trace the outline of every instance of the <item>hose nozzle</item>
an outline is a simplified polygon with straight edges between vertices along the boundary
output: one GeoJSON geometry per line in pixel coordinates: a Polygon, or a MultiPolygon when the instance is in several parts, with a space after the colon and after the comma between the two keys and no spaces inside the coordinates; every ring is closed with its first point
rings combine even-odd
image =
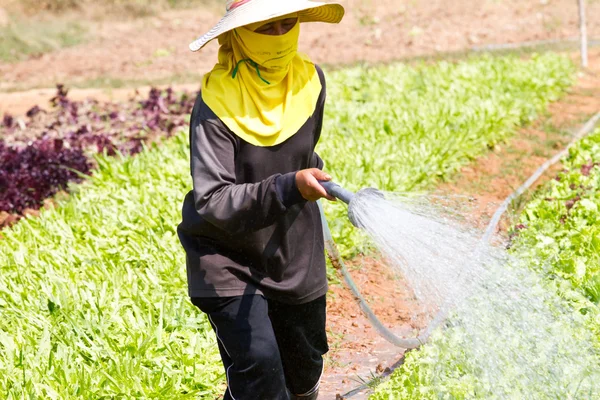
{"type": "Polygon", "coordinates": [[[348,217],[351,223],[358,228],[363,228],[362,226],[358,221],[353,210],[354,199],[362,194],[375,195],[384,199],[383,193],[376,189],[372,188],[365,188],[360,190],[356,194],[342,187],[336,183],[331,181],[318,181],[324,187],[328,194],[342,201],[348,205],[348,217]]]}

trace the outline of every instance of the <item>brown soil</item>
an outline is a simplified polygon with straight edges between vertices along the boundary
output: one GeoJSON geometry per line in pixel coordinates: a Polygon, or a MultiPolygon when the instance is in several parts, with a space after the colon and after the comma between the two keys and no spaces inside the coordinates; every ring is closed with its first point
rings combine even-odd
{"type": "MultiPolygon", "coordinates": [[[[22,92],[0,93],[0,116],[6,113],[18,116],[23,116],[28,110],[37,105],[44,109],[51,109],[50,100],[55,96],[57,89],[55,87],[26,90],[22,92]]],[[[69,99],[73,101],[85,101],[89,99],[93,99],[99,102],[121,102],[128,101],[132,99],[147,98],[152,86],[142,86],[135,88],[122,88],[118,89],[108,88],[69,89],[69,99]]],[[[179,92],[183,91],[194,92],[199,90],[200,86],[195,83],[190,84],[181,84],[169,85],[174,91],[179,92]]]]}
{"type": "MultiPolygon", "coordinates": [[[[402,359],[405,350],[397,347],[384,340],[371,325],[360,309],[356,300],[345,284],[332,285],[328,298],[328,332],[331,349],[327,357],[327,366],[321,388],[321,399],[333,399],[358,387],[384,372],[402,359]]],[[[421,330],[426,328],[427,317],[424,309],[416,300],[408,284],[381,260],[365,256],[355,259],[347,265],[353,279],[375,314],[383,324],[400,337],[410,338],[418,336],[421,330]]]]}
{"type": "MultiPolygon", "coordinates": [[[[591,117],[600,111],[600,49],[593,49],[590,53],[590,67],[587,71],[579,73],[578,82],[562,100],[550,105],[548,115],[538,120],[530,126],[521,130],[514,138],[498,146],[486,155],[465,166],[447,183],[440,185],[438,189],[442,193],[466,195],[475,199],[475,205],[472,210],[474,220],[480,226],[485,226],[499,205],[547,160],[564,148],[576,131],[591,117]]],[[[555,174],[562,167],[558,163],[534,184],[533,190],[555,174]]],[[[499,233],[506,232],[511,222],[510,213],[499,226],[499,233]]],[[[521,200],[516,206],[523,204],[525,200],[521,200]]]]}
{"type": "MultiPolygon", "coordinates": [[[[300,50],[307,51],[317,63],[344,64],[359,62],[378,62],[416,56],[464,50],[474,46],[495,43],[511,43],[544,39],[570,38],[577,36],[578,15],[576,2],[572,0],[457,0],[450,2],[442,0],[423,1],[403,0],[345,0],[347,15],[340,25],[308,24],[304,26],[300,50]]],[[[58,81],[70,86],[85,84],[99,86],[105,80],[133,81],[139,85],[140,81],[197,81],[200,75],[210,69],[216,60],[217,44],[213,43],[199,53],[192,53],[186,48],[189,42],[212,27],[220,16],[203,9],[165,12],[158,16],[145,19],[121,22],[110,20],[88,24],[95,33],[95,41],[32,58],[18,63],[0,63],[0,92],[52,86],[58,81]]],[[[600,36],[600,14],[600,2],[588,2],[589,33],[592,38],[600,36]]],[[[2,111],[10,110],[9,105],[2,100],[2,111]]]]}
{"type": "MultiPolygon", "coordinates": [[[[482,226],[488,221],[498,205],[531,175],[540,165],[559,151],[570,141],[570,136],[586,121],[600,110],[600,48],[590,51],[590,69],[579,74],[577,83],[563,99],[550,105],[548,114],[520,132],[514,139],[498,146],[487,155],[466,166],[448,183],[440,185],[439,192],[469,196],[475,200],[475,206],[467,208],[472,211],[474,219],[482,226]]],[[[404,351],[385,341],[368,322],[350,291],[343,285],[331,287],[328,312],[330,340],[332,344],[322,388],[324,399],[333,399],[358,387],[395,365],[403,359],[404,351]]],[[[377,316],[400,336],[413,338],[418,330],[425,328],[427,320],[422,305],[416,302],[407,283],[395,274],[382,261],[364,257],[352,261],[351,274],[377,316]]],[[[536,186],[551,178],[561,167],[557,165],[537,182],[536,186]]],[[[365,399],[369,391],[362,391],[351,399],[365,399]]],[[[505,220],[500,229],[505,233],[509,221],[505,220]]]]}

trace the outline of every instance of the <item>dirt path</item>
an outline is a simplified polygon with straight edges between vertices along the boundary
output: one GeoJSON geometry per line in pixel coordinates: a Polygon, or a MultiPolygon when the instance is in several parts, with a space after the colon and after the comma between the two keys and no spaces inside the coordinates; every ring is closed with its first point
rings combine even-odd
{"type": "MultiPolygon", "coordinates": [[[[572,134],[591,117],[600,111],[600,49],[592,49],[590,53],[590,68],[585,72],[580,72],[577,83],[563,99],[550,105],[548,115],[541,118],[530,126],[522,130],[509,142],[499,145],[491,152],[472,163],[463,167],[448,183],[440,185],[438,189],[442,193],[466,195],[475,199],[474,218],[483,225],[487,224],[497,206],[542,165],[548,159],[561,150],[571,139],[572,134]]],[[[537,181],[535,188],[552,177],[561,167],[557,165],[537,181]]],[[[510,217],[506,217],[499,227],[504,232],[510,224],[510,217]]],[[[573,53],[572,58],[578,58],[573,53]]]]}
{"type": "MultiPolygon", "coordinates": [[[[472,208],[474,219],[484,227],[498,205],[545,161],[561,149],[568,143],[571,134],[592,115],[600,111],[600,48],[590,52],[591,69],[584,73],[580,73],[577,83],[562,100],[551,105],[548,115],[541,118],[529,127],[521,130],[515,138],[499,146],[487,155],[466,166],[448,183],[442,184],[438,189],[441,193],[466,195],[475,199],[476,206],[472,208]]],[[[363,315],[349,290],[342,285],[333,287],[328,311],[330,336],[332,347],[329,357],[329,366],[324,377],[322,398],[327,400],[351,391],[396,365],[403,359],[404,350],[395,347],[381,338],[363,315]]],[[[424,318],[419,306],[411,296],[411,290],[402,279],[396,276],[382,263],[368,258],[355,259],[352,274],[378,317],[397,334],[404,337],[415,337],[415,331],[425,328],[424,318]]],[[[351,396],[352,400],[367,399],[369,391],[365,390],[351,396]]],[[[552,173],[548,173],[536,183],[540,184],[553,177],[552,173]]],[[[501,228],[504,232],[510,224],[507,218],[501,228]]],[[[561,168],[556,165],[554,172],[561,168]]]]}
{"type": "MultiPolygon", "coordinates": [[[[56,95],[57,88],[41,88],[18,92],[0,93],[0,116],[6,113],[17,116],[23,116],[28,110],[37,105],[44,109],[51,109],[50,100],[56,95]]],[[[134,88],[105,88],[69,89],[69,98],[74,101],[83,101],[87,99],[93,99],[100,102],[121,102],[129,100],[133,98],[143,98],[147,97],[149,92],[152,87],[161,87],[161,85],[155,85],[151,86],[142,86],[134,88]]],[[[198,84],[193,83],[189,84],[179,84],[169,85],[174,91],[181,91],[196,92],[200,87],[198,84]]]]}
{"type": "MultiPolygon", "coordinates": [[[[347,16],[340,25],[304,24],[301,46],[317,63],[340,64],[388,61],[401,58],[467,49],[472,46],[490,43],[511,43],[532,40],[575,37],[577,33],[577,13],[576,2],[571,0],[457,0],[450,2],[443,0],[420,1],[406,0],[342,0],[347,7],[347,16]]],[[[60,81],[68,86],[95,87],[120,85],[138,86],[144,82],[151,83],[196,82],[216,61],[217,44],[213,43],[200,53],[192,53],[186,48],[189,42],[206,31],[218,20],[219,16],[209,11],[199,9],[166,12],[158,16],[141,20],[125,22],[106,21],[92,26],[96,39],[88,43],[47,54],[18,63],[0,63],[0,92],[49,87],[60,81]]],[[[590,37],[600,37],[600,2],[589,2],[588,13],[590,37]]],[[[0,98],[0,110],[9,111],[11,99],[0,98]]]]}
{"type": "MultiPolygon", "coordinates": [[[[394,346],[381,337],[369,322],[360,309],[356,300],[345,284],[332,285],[328,298],[328,334],[331,349],[327,357],[327,366],[322,383],[320,399],[332,399],[354,390],[395,366],[403,357],[405,350],[394,346]]],[[[422,306],[418,304],[410,288],[404,280],[384,263],[377,259],[362,256],[348,263],[348,268],[355,282],[371,308],[384,325],[400,337],[411,338],[418,336],[420,331],[426,328],[427,318],[422,306]]],[[[355,399],[366,398],[368,390],[362,390],[350,398],[355,399]]]]}

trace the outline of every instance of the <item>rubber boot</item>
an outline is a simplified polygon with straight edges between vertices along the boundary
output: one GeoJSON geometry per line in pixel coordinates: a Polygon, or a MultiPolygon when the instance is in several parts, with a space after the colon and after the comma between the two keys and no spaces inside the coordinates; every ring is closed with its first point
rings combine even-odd
{"type": "Polygon", "coordinates": [[[317,388],[316,390],[304,395],[298,395],[290,394],[290,400],[316,400],[318,399],[319,389],[317,388]]]}

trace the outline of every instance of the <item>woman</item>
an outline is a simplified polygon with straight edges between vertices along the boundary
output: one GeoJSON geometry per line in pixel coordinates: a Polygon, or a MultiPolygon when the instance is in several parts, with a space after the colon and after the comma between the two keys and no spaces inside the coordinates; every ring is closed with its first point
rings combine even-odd
{"type": "Polygon", "coordinates": [[[193,109],[190,128],[192,191],[186,196],[183,207],[183,220],[178,229],[180,240],[186,251],[189,294],[194,304],[207,315],[216,334],[227,380],[225,399],[316,399],[323,367],[323,356],[328,350],[325,328],[325,298],[327,286],[322,229],[316,200],[330,197],[317,181],[332,179],[321,170],[323,163],[314,150],[321,131],[325,98],[325,81],[322,71],[305,56],[297,52],[300,23],[315,21],[338,23],[345,12],[341,5],[307,0],[229,0],[224,18],[210,31],[189,46],[195,52],[217,36],[220,46],[217,66],[204,77],[200,94],[193,109]]]}

